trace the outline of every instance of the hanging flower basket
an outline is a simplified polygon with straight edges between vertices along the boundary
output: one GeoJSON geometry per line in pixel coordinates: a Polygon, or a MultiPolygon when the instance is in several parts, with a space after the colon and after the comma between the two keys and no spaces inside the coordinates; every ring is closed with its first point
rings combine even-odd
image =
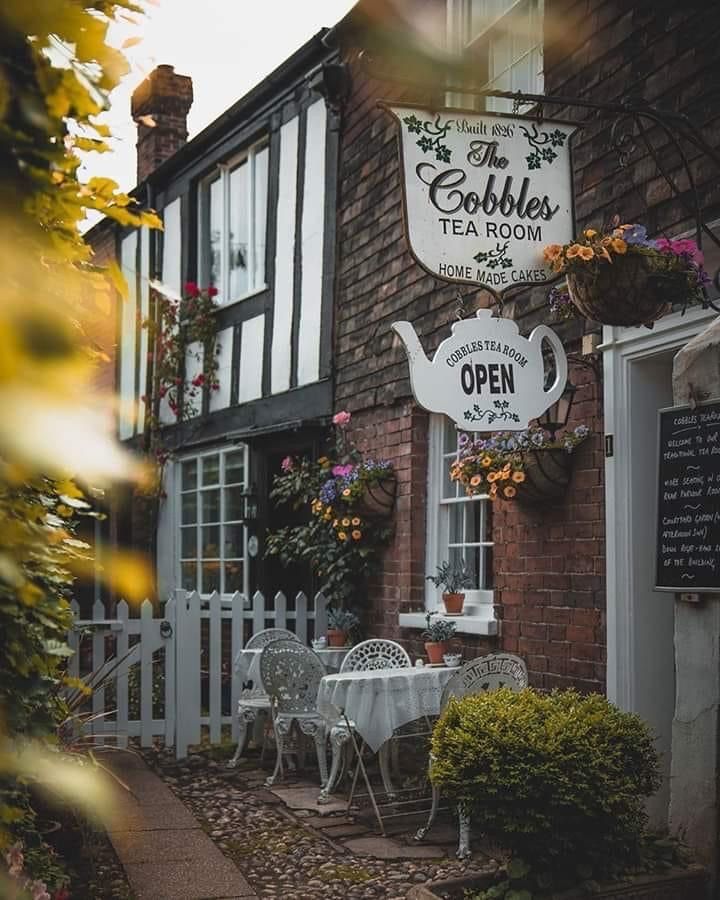
{"type": "Polygon", "coordinates": [[[487,439],[473,440],[466,435],[461,437],[458,459],[450,465],[450,480],[461,482],[468,496],[487,495],[492,500],[499,499],[530,503],[559,499],[569,484],[572,461],[572,450],[589,436],[589,429],[583,424],[556,438],[537,425],[521,432],[500,432],[487,439]]]}
{"type": "Polygon", "coordinates": [[[574,455],[565,449],[551,448],[536,450],[528,450],[523,453],[523,470],[526,478],[517,496],[518,502],[530,504],[546,501],[559,499],[563,496],[570,481],[574,455]]]}
{"type": "Polygon", "coordinates": [[[673,305],[704,301],[704,288],[709,279],[703,268],[703,255],[693,240],[649,239],[643,225],[619,225],[606,234],[588,228],[577,241],[567,245],[549,245],[543,253],[555,272],[565,274],[570,299],[583,316],[607,325],[622,326],[650,325],[669,311],[673,305]]]}
{"type": "Polygon", "coordinates": [[[394,508],[397,486],[397,482],[395,476],[389,476],[376,481],[365,484],[363,491],[355,502],[354,507],[361,516],[373,519],[384,519],[390,517],[394,508]]]}

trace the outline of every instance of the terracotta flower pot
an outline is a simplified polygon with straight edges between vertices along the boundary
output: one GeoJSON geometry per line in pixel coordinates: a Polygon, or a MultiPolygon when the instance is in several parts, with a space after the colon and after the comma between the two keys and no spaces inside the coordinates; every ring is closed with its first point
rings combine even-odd
{"type": "Polygon", "coordinates": [[[448,593],[443,593],[442,596],[443,601],[447,614],[454,615],[458,615],[462,614],[464,604],[465,594],[461,592],[450,592],[448,593]]]}
{"type": "Polygon", "coordinates": [[[394,507],[397,485],[395,476],[389,476],[373,483],[366,485],[364,492],[354,505],[354,509],[363,517],[373,519],[379,519],[388,518],[392,513],[394,507]]]}
{"type": "Polygon", "coordinates": [[[327,628],[327,634],[328,646],[333,647],[344,647],[347,642],[347,632],[337,629],[327,628]]]}
{"type": "Polygon", "coordinates": [[[424,645],[430,664],[443,664],[443,655],[448,652],[450,644],[444,641],[445,642],[426,642],[424,645]]]}
{"type": "Polygon", "coordinates": [[[653,257],[632,253],[625,256],[614,256],[612,265],[601,265],[597,270],[577,271],[567,274],[568,291],[574,304],[581,314],[590,319],[607,325],[624,326],[649,325],[669,311],[674,303],[685,303],[688,299],[687,273],[670,270],[670,260],[667,268],[663,268],[662,262],[653,257]]]}

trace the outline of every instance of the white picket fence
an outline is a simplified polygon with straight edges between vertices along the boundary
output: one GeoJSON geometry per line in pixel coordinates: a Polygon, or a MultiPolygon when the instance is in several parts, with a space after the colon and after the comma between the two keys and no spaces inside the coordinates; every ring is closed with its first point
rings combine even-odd
{"type": "Polygon", "coordinates": [[[326,633],[326,600],[319,592],[311,605],[302,591],[289,607],[285,594],[277,593],[269,605],[259,591],[250,599],[238,593],[226,598],[216,593],[202,598],[198,593],[176,590],[158,617],[148,599],[140,605],[139,616],[134,616],[125,600],[118,602],[115,619],[108,619],[102,602],[95,602],[92,619],[80,619],[77,605],[72,606],[77,618],[68,639],[74,653],[69,662],[69,675],[86,679],[95,672],[94,683],[99,683],[104,672],[109,675],[103,687],[93,691],[91,702],[93,718],[89,725],[97,741],[126,746],[128,737],[138,737],[142,746],[150,746],[156,737],[162,737],[167,746],[174,746],[177,759],[186,756],[188,746],[200,743],[203,729],[208,729],[210,742],[219,743],[223,726],[230,726],[232,738],[237,738],[237,723],[234,714],[242,687],[234,671],[234,659],[251,635],[269,627],[289,628],[307,645],[314,636],[326,633]]]}

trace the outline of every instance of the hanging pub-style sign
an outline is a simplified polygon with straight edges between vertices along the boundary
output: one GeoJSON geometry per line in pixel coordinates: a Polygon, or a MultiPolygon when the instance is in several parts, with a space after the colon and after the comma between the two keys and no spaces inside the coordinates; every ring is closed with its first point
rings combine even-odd
{"type": "Polygon", "coordinates": [[[481,285],[498,296],[517,286],[547,282],[556,277],[543,260],[543,248],[549,244],[571,243],[574,236],[573,196],[570,140],[577,126],[565,122],[499,114],[478,114],[450,109],[436,111],[400,105],[382,104],[395,118],[400,129],[403,191],[407,237],[414,257],[428,272],[443,280],[481,285]]]}
{"type": "Polygon", "coordinates": [[[429,411],[447,414],[462,431],[520,431],[560,398],[567,381],[567,360],[561,340],[548,326],[540,325],[526,338],[520,335],[517,324],[511,319],[493,317],[491,310],[480,309],[474,317],[453,323],[451,335],[440,344],[432,361],[427,359],[411,322],[394,322],[392,327],[402,340],[408,356],[412,391],[419,404],[429,411]],[[554,354],[554,381],[546,391],[542,348],[543,339],[548,342],[554,354]]]}

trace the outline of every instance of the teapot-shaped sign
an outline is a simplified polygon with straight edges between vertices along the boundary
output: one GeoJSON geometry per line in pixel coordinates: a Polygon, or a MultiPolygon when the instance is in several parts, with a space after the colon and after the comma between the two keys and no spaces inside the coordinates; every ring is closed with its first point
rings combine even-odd
{"type": "Polygon", "coordinates": [[[565,388],[567,376],[567,360],[561,340],[549,327],[542,325],[535,328],[528,339],[520,335],[517,324],[509,319],[493,317],[491,310],[479,310],[474,317],[453,323],[451,335],[440,344],[432,361],[427,359],[414,328],[410,322],[395,322],[392,327],[404,344],[408,357],[413,394],[420,405],[431,412],[444,413],[456,422],[458,428],[467,431],[521,430],[559,399],[565,388]],[[544,389],[544,369],[541,348],[543,340],[548,340],[554,355],[555,380],[548,390],[544,389]]]}

